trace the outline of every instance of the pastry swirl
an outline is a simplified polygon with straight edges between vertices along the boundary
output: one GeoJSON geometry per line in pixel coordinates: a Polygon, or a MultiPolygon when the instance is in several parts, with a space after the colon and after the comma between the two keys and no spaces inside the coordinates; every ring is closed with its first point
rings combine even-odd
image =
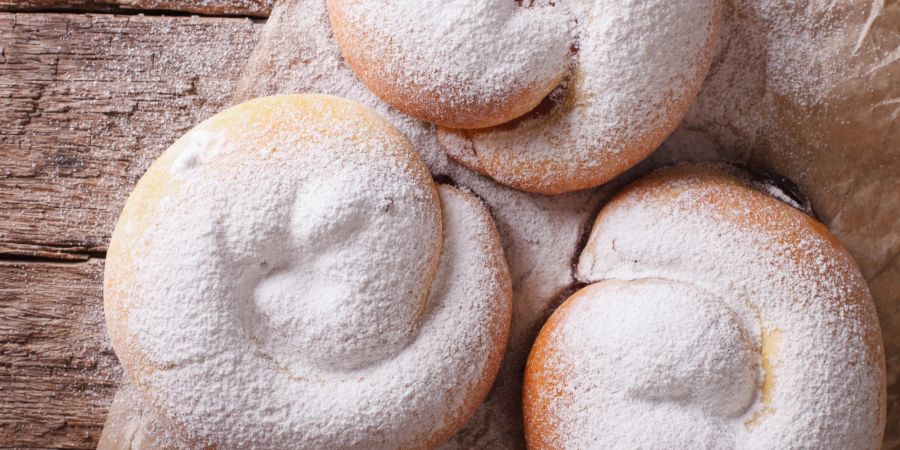
{"type": "Polygon", "coordinates": [[[130,196],[113,236],[106,265],[105,310],[111,340],[129,378],[149,406],[198,447],[235,448],[434,448],[460,427],[485,396],[497,372],[507,338],[510,316],[510,283],[499,239],[489,214],[476,198],[456,188],[436,185],[409,141],[377,114],[352,101],[321,95],[292,95],[253,100],[220,113],[187,133],[153,164],[130,196]]]}
{"type": "Polygon", "coordinates": [[[824,226],[802,212],[758,190],[723,167],[683,165],[656,172],[627,187],[600,212],[578,266],[578,277],[589,285],[569,298],[546,323],[533,347],[526,371],[524,398],[527,440],[530,448],[814,448],[879,449],[885,424],[885,386],[884,357],[879,325],[870,294],[854,260],[824,226]]]}

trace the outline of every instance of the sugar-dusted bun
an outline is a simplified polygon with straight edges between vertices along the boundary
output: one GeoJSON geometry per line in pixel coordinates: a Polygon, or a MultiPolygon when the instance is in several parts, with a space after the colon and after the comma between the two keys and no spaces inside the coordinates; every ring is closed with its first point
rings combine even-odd
{"type": "Polygon", "coordinates": [[[571,0],[557,3],[566,7],[577,21],[574,30],[577,47],[572,70],[567,80],[534,111],[510,123],[478,130],[439,129],[439,139],[448,154],[468,167],[516,189],[553,194],[597,186],[613,178],[649,155],[675,129],[698,93],[713,57],[721,8],[719,0],[667,1],[571,0]]]}
{"type": "Polygon", "coordinates": [[[733,448],[738,449],[803,448],[879,449],[885,424],[885,371],[879,324],[866,284],[851,256],[823,225],[796,209],[760,191],[722,166],[677,166],[648,175],[619,193],[600,213],[577,267],[578,277],[590,284],[569,298],[546,323],[533,348],[525,371],[524,408],[528,448],[733,448]]]}
{"type": "Polygon", "coordinates": [[[437,187],[409,141],[377,114],[356,103],[330,96],[296,95],[256,99],[220,113],[187,133],[153,164],[130,196],[113,236],[107,260],[104,295],[106,318],[112,344],[130,380],[147,404],[190,442],[221,448],[434,448],[458,429],[481,402],[495,377],[507,338],[510,316],[510,282],[497,233],[486,209],[473,196],[448,186],[437,187]]]}
{"type": "Polygon", "coordinates": [[[453,128],[483,128],[504,123],[530,111],[561,82],[570,64],[570,18],[563,8],[547,5],[524,8],[509,0],[326,0],[335,37],[346,60],[366,86],[385,101],[405,113],[426,121],[453,128]]]}

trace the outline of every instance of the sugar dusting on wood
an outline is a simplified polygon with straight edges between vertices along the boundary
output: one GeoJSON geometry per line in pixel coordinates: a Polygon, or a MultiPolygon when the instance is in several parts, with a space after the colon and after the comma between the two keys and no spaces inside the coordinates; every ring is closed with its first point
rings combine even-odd
{"type": "MultiPolygon", "coordinates": [[[[127,193],[152,160],[182,132],[223,107],[262,25],[243,19],[10,14],[0,14],[0,95],[8,95],[0,105],[0,228],[0,253],[13,258],[65,260],[84,260],[103,255],[112,227],[127,193]]],[[[94,448],[121,371],[107,341],[101,302],[102,260],[74,264],[30,262],[0,264],[0,354],[5,355],[0,371],[0,446],[94,448]]]]}

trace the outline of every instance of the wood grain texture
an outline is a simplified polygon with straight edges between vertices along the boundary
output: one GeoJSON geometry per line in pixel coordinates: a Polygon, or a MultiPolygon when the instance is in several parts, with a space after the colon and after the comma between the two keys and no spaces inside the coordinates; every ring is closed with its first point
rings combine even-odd
{"type": "Polygon", "coordinates": [[[153,159],[186,130],[226,106],[233,85],[255,43],[261,24],[246,19],[93,15],[0,14],[0,156],[0,255],[81,259],[104,252],[118,213],[134,183],[153,159]]]}
{"type": "Polygon", "coordinates": [[[14,12],[55,11],[102,12],[134,13],[150,11],[167,12],[179,12],[209,15],[227,15],[257,17],[267,17],[276,0],[0,0],[0,11],[14,12]]]}
{"type": "Polygon", "coordinates": [[[96,444],[121,371],[106,339],[101,300],[102,260],[91,257],[102,256],[120,208],[134,183],[152,160],[180,134],[224,106],[262,25],[246,19],[0,13],[0,259],[84,260],[65,263],[0,263],[0,448],[16,447],[93,448],[96,444]]]}
{"type": "Polygon", "coordinates": [[[102,307],[101,288],[103,261],[93,260],[71,264],[23,263],[0,263],[0,391],[0,447],[92,448],[96,445],[108,407],[121,375],[121,369],[106,337],[102,307]]]}

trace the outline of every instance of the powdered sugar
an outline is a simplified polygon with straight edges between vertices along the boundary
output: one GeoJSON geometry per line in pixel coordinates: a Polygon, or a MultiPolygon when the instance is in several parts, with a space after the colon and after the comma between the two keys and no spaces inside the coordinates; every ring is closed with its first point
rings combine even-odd
{"type": "Polygon", "coordinates": [[[488,398],[470,422],[441,448],[445,450],[456,449],[516,449],[524,447],[521,404],[522,374],[527,356],[536,335],[548,314],[571,290],[574,283],[572,264],[582,245],[582,234],[590,224],[598,205],[610,190],[588,191],[552,197],[529,194],[503,187],[492,181],[458,167],[453,173],[455,181],[471,189],[489,205],[501,236],[513,283],[513,315],[508,348],[496,382],[488,398]]]}
{"type": "Polygon", "coordinates": [[[413,115],[442,124],[468,128],[498,124],[523,114],[532,108],[557,85],[567,71],[572,38],[569,32],[570,18],[561,7],[542,5],[523,8],[508,0],[408,0],[373,3],[359,0],[330,0],[328,6],[343,53],[364,82],[389,103],[413,115]],[[505,105],[517,103],[516,113],[509,115],[505,105]],[[420,102],[428,104],[415,107],[420,102]]]}
{"type": "Polygon", "coordinates": [[[521,391],[522,371],[533,340],[550,309],[569,293],[574,281],[572,265],[581,243],[582,235],[593,219],[599,204],[611,189],[586,191],[550,197],[513,190],[463,168],[448,158],[438,145],[434,127],[402,114],[382,102],[361,83],[342,59],[330,28],[324,0],[295,0],[277,7],[263,34],[260,48],[249,63],[248,73],[235,95],[238,101],[258,96],[289,92],[319,92],[350,98],[365,104],[388,119],[412,141],[435,175],[448,176],[459,185],[471,190],[489,205],[500,233],[513,282],[513,318],[508,351],[493,391],[467,426],[453,437],[443,448],[519,448],[524,446],[521,411],[521,391]]]}
{"type": "Polygon", "coordinates": [[[566,394],[572,396],[572,404],[553,410],[562,419],[563,429],[558,431],[567,448],[733,448],[735,436],[724,423],[740,415],[756,400],[759,357],[748,345],[748,336],[736,314],[714,296],[689,284],[656,279],[625,283],[611,282],[594,285],[567,309],[566,324],[554,337],[561,352],[573,352],[577,355],[560,363],[572,376],[566,394]],[[579,411],[574,415],[568,408],[579,411]]]}
{"type": "Polygon", "coordinates": [[[489,175],[504,184],[531,191],[554,193],[599,185],[624,171],[651,153],[680,121],[700,87],[711,60],[718,25],[719,2],[714,0],[668,1],[604,1],[573,1],[565,3],[577,21],[578,49],[575,66],[559,102],[546,111],[527,115],[514,123],[489,129],[460,131],[441,130],[442,143],[450,155],[472,169],[489,175]]]}
{"type": "Polygon", "coordinates": [[[818,232],[811,231],[812,221],[798,212],[753,193],[700,175],[671,179],[654,190],[638,187],[612,201],[600,215],[578,266],[578,277],[585,281],[622,280],[597,284],[573,304],[552,338],[559,347],[552,365],[568,378],[560,400],[550,398],[557,443],[576,448],[616,445],[673,448],[878,448],[883,427],[883,360],[874,308],[860,273],[846,252],[818,232]],[[747,380],[753,380],[753,393],[747,393],[747,380]]]}
{"type": "Polygon", "coordinates": [[[106,311],[113,344],[131,378],[151,406],[175,423],[192,441],[224,448],[283,447],[397,448],[446,437],[470,413],[464,408],[486,392],[502,350],[509,317],[508,280],[490,220],[475,200],[454,188],[440,187],[441,209],[424,166],[415,159],[405,140],[374,115],[351,103],[310,96],[267,98],[226,111],[201,124],[162,156],[137,187],[111,243],[107,276],[106,311]],[[219,131],[229,133],[230,151],[210,147],[219,131]],[[161,193],[153,187],[177,173],[181,181],[166,181],[161,193]],[[200,164],[173,166],[186,155],[200,164]]]}
{"type": "MultiPolygon", "coordinates": [[[[492,205],[517,281],[517,315],[520,334],[531,335],[555,296],[571,284],[568,262],[577,245],[579,229],[588,219],[600,195],[588,193],[552,198],[529,195],[507,189],[449,164],[432,143],[431,128],[397,113],[377,101],[353,76],[341,61],[323,15],[324,7],[317,2],[303,0],[280,10],[294,13],[291,17],[276,14],[264,33],[263,41],[269,44],[268,50],[278,54],[267,69],[251,66],[245,78],[245,88],[252,83],[258,95],[284,91],[323,91],[360,99],[387,116],[415,141],[436,173],[452,174],[459,183],[477,185],[476,190],[492,205]],[[292,40],[277,21],[290,21],[292,40]]],[[[765,92],[766,78],[756,78],[761,73],[777,77],[784,67],[756,57],[752,51],[744,53],[734,39],[724,45],[724,54],[730,54],[727,64],[722,64],[717,76],[706,86],[711,86],[693,115],[702,119],[702,127],[730,137],[726,142],[740,150],[727,156],[745,159],[758,147],[761,127],[775,119],[770,112],[748,111],[758,103],[774,101],[773,97],[765,92]]],[[[501,431],[505,425],[516,430],[520,419],[516,412],[518,391],[512,386],[519,375],[521,358],[511,356],[504,370],[508,375],[498,385],[498,389],[506,394],[501,401],[495,394],[479,418],[455,442],[463,449],[478,445],[495,448],[517,441],[519,437],[513,433],[508,436],[501,431]]],[[[760,9],[785,7],[783,2],[742,2],[734,20],[744,22],[722,35],[741,36],[749,41],[760,39],[769,26],[751,26],[754,14],[746,14],[745,9],[759,5],[760,9]]],[[[676,136],[683,148],[695,152],[698,148],[715,157],[722,157],[720,145],[696,146],[707,141],[676,136]]],[[[691,121],[682,129],[685,135],[697,134],[698,121],[691,121]]],[[[797,49],[795,54],[807,54],[816,47],[816,39],[797,49]]],[[[529,338],[517,346],[513,343],[514,353],[525,354],[529,338]]],[[[785,16],[778,20],[783,26],[799,19],[785,16]]],[[[806,83],[809,77],[794,76],[795,82],[806,83]]],[[[778,19],[779,10],[771,9],[773,18],[778,19]]],[[[828,3],[830,9],[838,4],[828,3]]]]}

